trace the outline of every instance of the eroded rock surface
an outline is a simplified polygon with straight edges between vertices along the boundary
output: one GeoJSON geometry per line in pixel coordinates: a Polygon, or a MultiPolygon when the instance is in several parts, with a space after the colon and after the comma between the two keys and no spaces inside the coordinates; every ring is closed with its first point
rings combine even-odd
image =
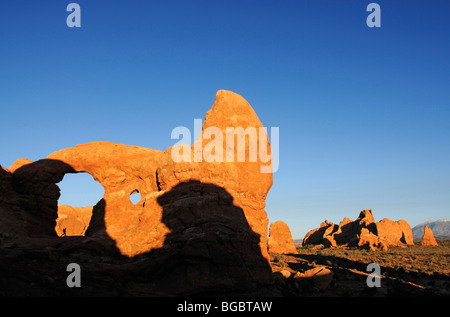
{"type": "Polygon", "coordinates": [[[282,221],[276,221],[278,222],[271,223],[269,229],[268,250],[269,254],[295,254],[297,253],[291,233],[290,229],[286,223],[282,221]]]}
{"type": "Polygon", "coordinates": [[[243,209],[248,222],[253,231],[260,235],[260,245],[262,254],[268,259],[267,246],[267,239],[269,222],[265,209],[265,199],[272,185],[273,179],[272,173],[262,173],[261,168],[271,164],[259,161],[253,162],[249,159],[250,148],[250,141],[246,138],[244,147],[246,155],[244,162],[238,162],[237,151],[238,151],[237,140],[233,153],[234,157],[233,162],[227,162],[227,146],[226,142],[227,128],[253,128],[257,133],[258,154],[261,146],[265,147],[270,154],[269,140],[261,122],[252,108],[244,98],[232,92],[222,90],[217,92],[216,99],[212,107],[206,115],[202,128],[203,138],[199,137],[190,148],[186,146],[174,146],[165,151],[157,170],[161,190],[169,190],[178,183],[191,180],[199,180],[203,182],[214,184],[223,188],[234,198],[234,204],[243,209]],[[207,154],[214,152],[207,149],[211,146],[209,138],[214,138],[208,134],[218,132],[214,137],[217,141],[214,153],[222,153],[217,156],[223,160],[209,161],[213,159],[207,154]],[[172,151],[187,151],[191,162],[175,162],[172,158],[172,151]]]}
{"type": "Polygon", "coordinates": [[[87,172],[104,187],[105,192],[103,197],[105,208],[103,217],[105,229],[110,238],[114,240],[117,246],[123,254],[130,256],[149,251],[154,248],[160,248],[163,244],[164,238],[168,230],[161,222],[161,208],[155,200],[159,193],[156,176],[156,170],[163,152],[138,146],[133,146],[107,142],[93,142],[62,150],[48,156],[47,159],[57,160],[71,166],[75,172],[87,172]],[[139,192],[142,200],[134,205],[130,199],[130,195],[134,192],[139,192]]]}
{"type": "MultiPolygon", "coordinates": [[[[66,274],[65,265],[72,262],[79,263],[83,267],[84,281],[90,285],[78,291],[84,294],[102,294],[116,291],[120,294],[187,295],[221,292],[250,294],[258,292],[271,283],[271,270],[268,259],[267,245],[268,219],[265,209],[265,199],[272,184],[271,162],[252,161],[251,136],[243,137],[244,161],[240,161],[237,145],[231,152],[235,160],[211,161],[212,156],[217,159],[220,152],[226,157],[229,146],[226,142],[209,142],[226,136],[227,128],[241,128],[249,133],[255,128],[258,156],[260,145],[270,154],[270,146],[266,132],[251,106],[240,96],[228,91],[219,91],[213,106],[206,116],[201,135],[192,147],[180,146],[193,159],[199,150],[205,154],[200,161],[196,160],[177,162],[172,159],[172,147],[163,152],[142,147],[106,142],[92,142],[61,150],[35,162],[23,158],[15,162],[11,171],[2,167],[0,171],[0,189],[5,195],[0,196],[0,216],[6,221],[1,222],[3,245],[26,244],[26,253],[20,248],[8,248],[0,250],[6,259],[1,266],[1,270],[14,270],[0,282],[8,284],[23,283],[14,277],[16,273],[30,278],[34,273],[22,272],[30,258],[38,258],[41,264],[35,269],[36,276],[50,276],[33,284],[43,286],[49,294],[68,294],[65,278],[58,282],[66,274]],[[87,172],[105,188],[104,196],[94,207],[83,216],[77,207],[58,207],[59,189],[57,185],[67,173],[87,172]],[[142,199],[134,205],[131,201],[130,195],[138,191],[142,199]],[[108,263],[110,271],[98,270],[97,261],[108,263]],[[130,281],[113,291],[111,286],[130,281]],[[15,268],[11,266],[12,260],[19,264],[15,268]]],[[[34,288],[30,288],[22,294],[44,294],[34,288]]],[[[3,294],[15,294],[13,289],[2,289],[3,294]]]]}
{"type": "Polygon", "coordinates": [[[67,236],[83,236],[89,226],[92,214],[93,207],[74,207],[66,205],[58,205],[58,217],[56,220],[56,225],[55,230],[58,236],[62,237],[67,236]]]}
{"type": "Polygon", "coordinates": [[[388,246],[395,246],[412,245],[412,231],[409,225],[405,220],[393,221],[386,218],[379,222],[375,222],[372,212],[372,210],[362,210],[355,221],[345,218],[337,225],[327,221],[323,222],[319,228],[309,231],[306,235],[303,241],[303,245],[323,245],[326,247],[342,246],[357,247],[361,247],[374,250],[386,250],[388,246]]]}
{"type": "Polygon", "coordinates": [[[412,245],[414,244],[413,239],[412,230],[408,223],[404,220],[393,221],[386,218],[376,223],[378,234],[380,241],[386,245],[391,246],[412,245]]]}
{"type": "Polygon", "coordinates": [[[424,226],[424,233],[421,240],[421,245],[424,246],[437,246],[439,245],[436,240],[432,231],[428,226],[424,226]]]}

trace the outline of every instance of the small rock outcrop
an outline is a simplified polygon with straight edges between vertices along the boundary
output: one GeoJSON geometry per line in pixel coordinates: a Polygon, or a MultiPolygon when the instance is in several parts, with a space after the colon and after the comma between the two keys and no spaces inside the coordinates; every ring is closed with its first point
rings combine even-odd
{"type": "Polygon", "coordinates": [[[436,240],[432,231],[428,226],[424,226],[424,232],[423,236],[421,240],[421,245],[424,246],[437,246],[439,245],[436,240]]]}
{"type": "Polygon", "coordinates": [[[322,291],[328,288],[333,280],[335,274],[331,270],[323,266],[319,266],[308,270],[302,273],[298,272],[294,275],[294,279],[298,280],[300,282],[307,280],[312,282],[313,286],[322,291]]]}
{"type": "Polygon", "coordinates": [[[10,167],[9,170],[12,174],[13,173],[18,169],[23,166],[34,162],[30,160],[25,158],[19,158],[21,159],[17,159],[10,167]]]}
{"type": "Polygon", "coordinates": [[[278,222],[271,223],[269,229],[268,250],[269,254],[295,254],[297,253],[292,236],[290,230],[288,226],[285,222],[281,221],[276,221],[278,222]]]}
{"type": "Polygon", "coordinates": [[[414,245],[413,239],[412,230],[408,223],[404,220],[393,221],[389,219],[385,218],[380,221],[376,223],[379,238],[381,242],[388,246],[414,245]]]}
{"type": "Polygon", "coordinates": [[[384,219],[379,222],[375,222],[372,212],[372,210],[362,210],[357,219],[353,221],[349,218],[345,218],[337,225],[332,223],[327,220],[321,224],[319,228],[309,231],[306,235],[303,241],[303,245],[322,245],[326,247],[346,246],[353,247],[360,247],[375,250],[386,250],[389,245],[412,245],[412,231],[408,223],[404,220],[394,221],[388,219],[384,219]]]}

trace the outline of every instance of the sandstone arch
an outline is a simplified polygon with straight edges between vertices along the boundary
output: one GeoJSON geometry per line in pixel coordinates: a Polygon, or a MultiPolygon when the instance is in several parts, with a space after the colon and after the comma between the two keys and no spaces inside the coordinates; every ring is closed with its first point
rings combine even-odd
{"type": "MultiPolygon", "coordinates": [[[[130,255],[144,252],[156,247],[160,247],[166,232],[165,227],[160,222],[161,214],[156,202],[148,202],[155,199],[154,193],[158,191],[156,179],[156,170],[161,151],[109,142],[94,142],[58,151],[41,160],[34,162],[22,160],[13,166],[17,167],[12,175],[12,185],[21,197],[21,203],[25,209],[41,220],[28,231],[35,235],[56,236],[55,230],[60,190],[57,184],[69,173],[75,173],[86,172],[102,185],[105,191],[103,198],[104,225],[109,238],[113,239],[123,254],[130,255]],[[142,197],[141,202],[134,205],[129,198],[129,194],[138,190],[142,197]],[[135,229],[139,227],[151,227],[151,232],[135,229]]],[[[90,232],[97,232],[96,228],[91,228],[90,232]]]]}
{"type": "MultiPolygon", "coordinates": [[[[1,249],[15,260],[26,261],[31,257],[39,256],[40,263],[37,281],[45,283],[44,289],[52,294],[109,294],[111,287],[117,288],[116,277],[123,281],[115,291],[119,294],[140,294],[143,286],[146,294],[192,295],[199,294],[241,294],[262,293],[262,287],[271,287],[272,278],[267,249],[268,218],[265,209],[265,199],[272,184],[272,173],[261,173],[261,166],[270,167],[266,162],[173,162],[169,148],[164,152],[137,146],[125,145],[109,142],[92,142],[54,152],[46,158],[34,162],[24,159],[16,163],[11,170],[0,168],[0,187],[6,195],[0,197],[0,215],[8,220],[0,223],[4,235],[0,243],[10,246],[19,243],[30,256],[24,256],[14,247],[1,249]],[[54,230],[60,192],[58,184],[67,173],[88,173],[104,187],[104,196],[94,207],[85,237],[58,238],[54,230]],[[56,290],[41,276],[46,276],[63,281],[67,277],[61,268],[69,262],[83,262],[83,279],[90,288],[68,289],[65,284],[56,290]],[[141,199],[133,205],[129,196],[135,191],[140,193],[141,199]],[[99,270],[97,260],[109,264],[99,270]]],[[[222,131],[228,127],[261,128],[262,124],[249,104],[239,95],[226,91],[219,91],[211,109],[206,115],[202,131],[213,126],[222,131]]],[[[10,260],[1,267],[13,279],[12,287],[7,290],[16,292],[23,278],[17,279],[18,273],[33,272],[10,265],[10,260]]],[[[269,140],[265,137],[266,147],[270,149],[269,140]]],[[[245,140],[246,151],[249,145],[245,140]]]]}
{"type": "MultiPolygon", "coordinates": [[[[203,161],[199,162],[173,162],[171,154],[172,146],[164,152],[143,147],[107,142],[92,142],[65,149],[50,154],[47,158],[31,163],[25,159],[15,165],[23,165],[14,172],[13,177],[16,190],[20,193],[26,210],[30,210],[46,221],[45,234],[54,235],[55,221],[57,217],[57,201],[59,197],[59,189],[57,185],[67,173],[86,172],[102,185],[105,191],[102,199],[93,210],[91,223],[101,223],[108,237],[113,240],[122,254],[131,257],[163,246],[165,236],[171,231],[161,222],[162,210],[156,199],[180,183],[195,180],[216,185],[227,191],[234,199],[235,206],[242,209],[252,230],[260,236],[260,251],[264,258],[269,259],[267,250],[268,218],[265,209],[265,199],[273,181],[272,173],[261,173],[261,166],[271,169],[270,163],[258,161],[230,162],[203,161]],[[140,201],[133,204],[129,197],[132,192],[138,192],[141,196],[140,201]]],[[[229,127],[246,129],[250,127],[260,130],[258,145],[263,145],[267,153],[271,153],[269,140],[261,122],[252,108],[244,98],[230,91],[220,90],[211,109],[206,113],[202,133],[211,126],[225,134],[229,127]]],[[[196,145],[203,149],[205,145],[200,136],[192,146],[190,155],[194,156],[194,149],[196,145]]],[[[91,225],[85,234],[92,235],[101,232],[91,225]]],[[[245,153],[249,153],[250,141],[244,140],[245,153]]],[[[227,145],[222,143],[224,154],[227,145]]]]}
{"type": "Polygon", "coordinates": [[[105,207],[103,214],[105,229],[109,237],[114,240],[118,249],[124,254],[130,256],[160,247],[168,230],[161,222],[161,209],[155,201],[158,191],[156,176],[156,171],[162,152],[160,151],[137,146],[126,145],[109,142],[92,142],[52,153],[48,158],[60,161],[73,167],[74,171],[81,171],[89,173],[104,187],[105,191],[103,198],[105,207]],[[135,204],[130,200],[130,193],[139,192],[141,197],[140,201],[135,204]]]}
{"type": "Polygon", "coordinates": [[[58,236],[62,237],[73,236],[84,236],[89,226],[92,215],[93,208],[100,200],[104,195],[104,189],[102,185],[94,180],[90,174],[83,172],[77,173],[69,173],[65,174],[63,180],[57,184],[60,190],[60,196],[58,200],[58,206],[56,224],[55,230],[58,236]]]}

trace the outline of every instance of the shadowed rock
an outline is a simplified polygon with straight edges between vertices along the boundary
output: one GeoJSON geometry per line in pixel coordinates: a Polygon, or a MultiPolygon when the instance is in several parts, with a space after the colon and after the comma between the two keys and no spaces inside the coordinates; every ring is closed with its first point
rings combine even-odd
{"type": "Polygon", "coordinates": [[[226,142],[227,128],[253,129],[259,133],[255,136],[258,153],[261,146],[267,149],[268,153],[271,153],[269,140],[261,122],[249,103],[239,95],[229,91],[221,90],[217,92],[215,101],[211,109],[207,112],[202,128],[202,133],[191,147],[180,145],[171,147],[165,151],[157,170],[161,190],[169,190],[181,182],[192,180],[197,180],[214,184],[223,188],[234,197],[234,204],[242,209],[252,230],[260,235],[260,243],[261,253],[268,259],[267,246],[267,239],[269,222],[265,209],[265,199],[272,185],[273,179],[272,172],[262,173],[260,168],[269,166],[271,162],[263,163],[259,159],[253,162],[249,159],[250,146],[250,137],[245,137],[243,145],[238,150],[245,150],[245,162],[239,162],[237,155],[238,151],[237,140],[232,153],[234,157],[232,162],[226,161],[227,146],[226,142]],[[218,141],[213,153],[221,153],[220,160],[210,160],[208,148],[211,140],[204,140],[201,136],[212,129],[219,133],[213,137],[218,141]],[[172,151],[182,152],[187,151],[187,158],[190,158],[190,162],[175,162],[172,158],[172,151]],[[200,158],[202,162],[195,162],[200,158]],[[201,157],[197,157],[200,152],[201,157]]]}
{"type": "Polygon", "coordinates": [[[58,217],[56,220],[56,225],[55,230],[58,236],[83,236],[85,232],[89,225],[91,219],[93,207],[74,207],[66,205],[62,205],[58,204],[58,217]]]}
{"type": "Polygon", "coordinates": [[[224,188],[211,184],[205,184],[198,181],[188,181],[177,185],[157,199],[163,210],[162,221],[170,231],[166,236],[163,247],[153,251],[148,255],[156,259],[151,267],[154,272],[153,279],[156,286],[161,289],[166,289],[171,285],[177,285],[177,295],[198,294],[199,290],[205,295],[209,292],[220,293],[225,293],[230,290],[244,292],[254,291],[259,287],[270,284],[272,278],[270,265],[266,258],[261,254],[260,245],[260,236],[251,229],[242,209],[234,204],[234,199],[224,188]]]}
{"type": "MultiPolygon", "coordinates": [[[[22,158],[15,162],[11,170],[0,168],[0,213],[2,234],[0,242],[5,248],[0,251],[5,260],[0,266],[3,273],[0,283],[11,286],[1,289],[1,294],[55,295],[66,294],[109,294],[184,295],[223,293],[230,294],[260,294],[262,288],[273,283],[267,249],[268,218],[265,209],[265,199],[272,184],[271,162],[249,161],[250,141],[248,135],[244,139],[245,161],[236,161],[238,146],[234,149],[235,160],[231,162],[224,161],[176,162],[172,160],[171,147],[164,152],[142,147],[106,142],[92,142],[54,152],[46,158],[33,162],[22,158]],[[78,207],[58,207],[60,192],[58,185],[66,173],[87,172],[105,188],[104,196],[92,209],[91,217],[81,215],[78,207]],[[66,273],[65,266],[71,262],[82,263],[84,288],[69,290],[65,284],[66,273]],[[137,191],[140,195],[140,201],[133,204],[129,196],[137,191]],[[35,271],[26,271],[29,261],[36,259],[35,271]],[[22,285],[22,278],[34,281],[31,285],[22,285]],[[268,165],[271,171],[262,174],[261,167],[268,165]],[[108,269],[98,269],[103,261],[108,264],[108,269]],[[16,288],[19,284],[26,289],[16,288]]],[[[262,128],[262,124],[249,104],[239,95],[226,91],[219,91],[213,106],[206,116],[202,129],[205,134],[211,126],[226,134],[227,128],[262,128]]],[[[262,143],[270,155],[270,146],[266,132],[262,129],[257,139],[258,150],[262,143]]],[[[200,138],[194,143],[205,151],[209,144],[200,138]]],[[[224,154],[228,145],[224,142],[221,146],[224,154]]]]}

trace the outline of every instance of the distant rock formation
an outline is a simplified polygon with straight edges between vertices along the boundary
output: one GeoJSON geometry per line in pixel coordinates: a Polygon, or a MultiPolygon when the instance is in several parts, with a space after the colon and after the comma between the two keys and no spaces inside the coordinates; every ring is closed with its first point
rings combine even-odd
{"type": "Polygon", "coordinates": [[[437,246],[439,245],[436,240],[431,229],[428,226],[424,226],[424,233],[421,240],[421,245],[424,246],[437,246]]]}
{"type": "Polygon", "coordinates": [[[329,287],[334,277],[334,272],[327,268],[322,266],[319,266],[308,270],[302,273],[298,272],[294,275],[294,280],[311,280],[313,284],[316,288],[320,290],[324,290],[329,287]]]}
{"type": "Polygon", "coordinates": [[[372,212],[372,210],[362,210],[355,222],[348,218],[344,218],[339,225],[334,224],[326,220],[321,224],[319,228],[309,231],[303,239],[303,245],[323,245],[326,247],[347,246],[352,247],[361,247],[373,250],[387,250],[387,247],[393,245],[413,245],[411,228],[404,219],[395,222],[388,219],[384,219],[379,222],[375,222],[372,212]]]}
{"type": "Polygon", "coordinates": [[[404,220],[393,221],[389,219],[385,218],[375,224],[378,232],[378,236],[381,242],[385,245],[390,246],[413,245],[413,237],[411,228],[408,223],[404,220]]]}
{"type": "Polygon", "coordinates": [[[56,220],[56,225],[55,229],[58,236],[62,237],[67,236],[84,236],[87,228],[88,228],[92,214],[93,207],[73,207],[66,205],[58,205],[58,217],[56,220]]]}
{"type": "Polygon", "coordinates": [[[281,221],[276,221],[278,222],[271,223],[269,229],[268,250],[269,254],[297,254],[297,252],[290,230],[288,226],[285,222],[281,221]]]}

